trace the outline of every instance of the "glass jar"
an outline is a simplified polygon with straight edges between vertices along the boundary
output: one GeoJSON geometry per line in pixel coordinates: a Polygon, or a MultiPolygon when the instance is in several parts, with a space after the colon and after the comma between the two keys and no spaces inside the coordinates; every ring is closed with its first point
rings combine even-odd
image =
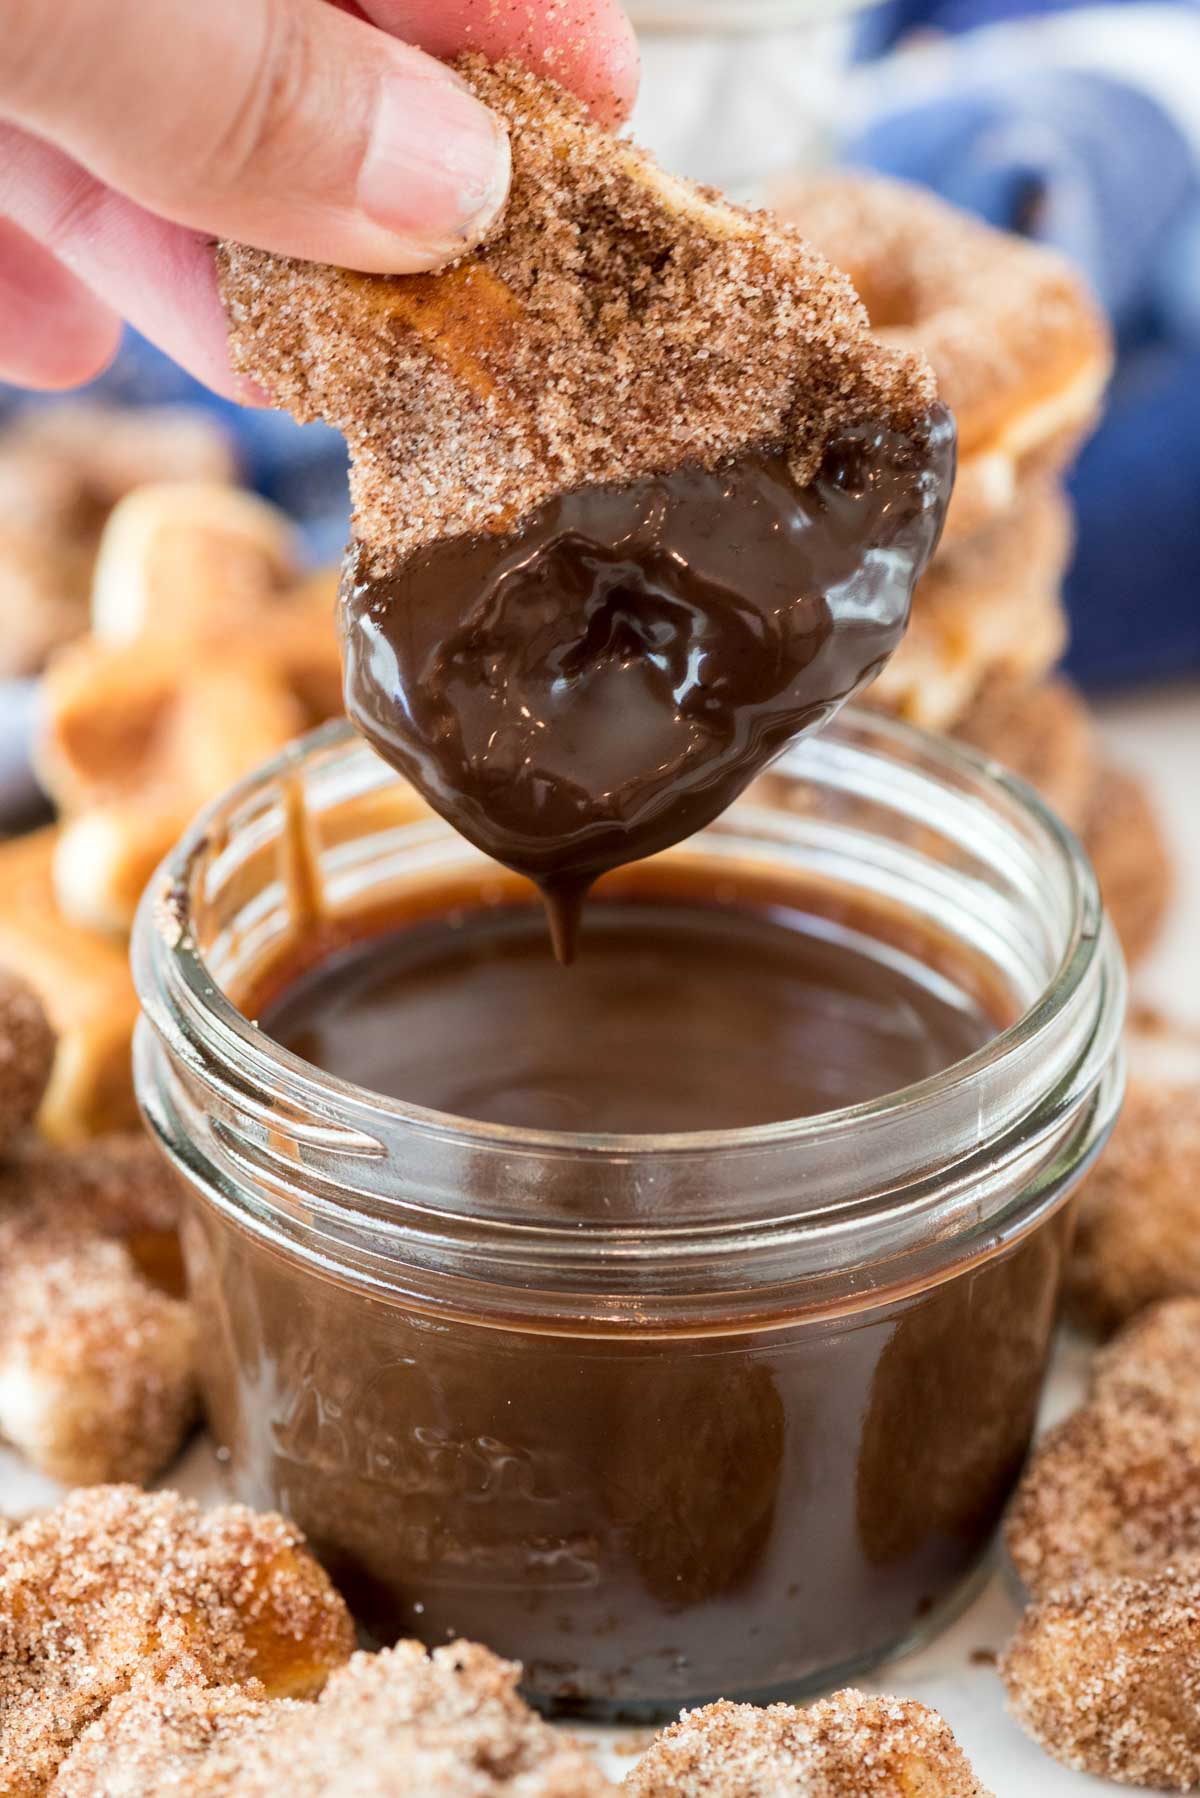
{"type": "Polygon", "coordinates": [[[1122,964],[1081,849],[1029,790],[964,751],[867,712],[851,713],[780,760],[718,823],[663,857],[735,896],[739,877],[765,871],[874,916],[888,942],[929,947],[1004,995],[1016,1022],[952,1069],[885,1099],[776,1126],[662,1138],[540,1134],[456,1120],[354,1088],[290,1055],[246,1021],[232,1001],[282,949],[471,872],[485,888],[494,871],[340,726],[311,737],[222,799],[188,834],[146,896],[133,956],[145,1016],[136,1039],[136,1080],[149,1125],[193,1189],[184,1245],[203,1328],[207,1410],[238,1497],[297,1518],[373,1638],[471,1636],[524,1662],[528,1690],[548,1708],[649,1717],[713,1695],[766,1697],[830,1685],[924,1638],[965,1601],[1026,1454],[1050,1343],[1069,1228],[1067,1197],[1109,1130],[1121,1088],[1122,964]]]}
{"type": "Polygon", "coordinates": [[[628,9],[638,33],[643,76],[632,131],[672,170],[721,187],[739,200],[760,203],[772,180],[828,161],[845,131],[852,55],[858,19],[869,0],[631,0],[628,9]]]}

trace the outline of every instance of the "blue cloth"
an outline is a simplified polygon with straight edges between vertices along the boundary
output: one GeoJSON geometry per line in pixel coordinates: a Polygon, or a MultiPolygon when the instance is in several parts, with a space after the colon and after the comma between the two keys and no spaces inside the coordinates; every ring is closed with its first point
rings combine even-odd
{"type": "MultiPolygon", "coordinates": [[[[1151,91],[1071,50],[1072,29],[1081,48],[1089,31],[1086,8],[1004,4],[1004,0],[891,0],[869,19],[862,48],[904,58],[903,38],[922,29],[964,33],[931,58],[880,63],[876,108],[844,151],[847,160],[922,183],[994,223],[1060,247],[1080,265],[1108,310],[1118,334],[1119,358],[1106,418],[1081,458],[1070,485],[1079,523],[1078,549],[1066,588],[1074,635],[1068,663],[1079,678],[1097,686],[1200,667],[1200,196],[1196,120],[1180,120],[1151,91]],[[1048,37],[1038,16],[1005,32],[983,29],[1017,10],[1029,15],[1068,11],[1071,29],[1048,37]]],[[[1200,38],[1188,37],[1200,14],[1194,6],[1179,7],[1179,55],[1190,44],[1200,73],[1200,38]]],[[[1155,7],[1163,56],[1172,54],[1171,10],[1155,7]]],[[[1127,3],[1128,30],[1139,30],[1138,5],[1127,3]]]]}

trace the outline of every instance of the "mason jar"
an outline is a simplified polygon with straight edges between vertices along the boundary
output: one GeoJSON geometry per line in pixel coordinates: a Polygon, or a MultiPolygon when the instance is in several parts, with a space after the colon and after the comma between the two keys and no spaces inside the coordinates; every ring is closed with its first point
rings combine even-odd
{"type": "Polygon", "coordinates": [[[152,884],[136,926],[133,961],[144,1013],[136,1041],[136,1082],[150,1128],[192,1191],[183,1241],[201,1332],[207,1413],[237,1498],[293,1516],[331,1570],[370,1639],[472,1637],[524,1663],[526,1689],[546,1709],[642,1718],[712,1697],[769,1699],[839,1682],[930,1636],[972,1592],[1028,1448],[1049,1349],[1070,1230],[1068,1197],[1109,1131],[1121,1092],[1122,963],[1081,848],[1029,789],[961,749],[867,712],[851,712],[787,755],[715,824],[658,860],[733,907],[762,878],[793,888],[805,907],[872,921],[880,941],[994,997],[998,1031],[967,1059],[902,1091],[821,1116],[714,1133],[606,1137],[515,1129],[450,1117],[350,1085],[285,1051],[239,1009],[269,970],[309,964],[377,919],[432,908],[475,883],[481,905],[517,886],[458,837],[343,726],[311,736],[217,802],[194,826],[152,884]]]}
{"type": "Polygon", "coordinates": [[[759,203],[773,180],[828,161],[845,132],[852,105],[850,75],[858,20],[870,0],[627,0],[627,8],[638,32],[643,78],[633,121],[633,132],[668,168],[723,188],[740,200],[759,203]]]}

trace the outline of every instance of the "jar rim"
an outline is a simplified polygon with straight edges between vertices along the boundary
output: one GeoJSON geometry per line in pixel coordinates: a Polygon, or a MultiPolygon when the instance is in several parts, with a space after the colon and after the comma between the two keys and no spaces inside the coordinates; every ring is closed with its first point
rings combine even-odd
{"type": "MultiPolygon", "coordinates": [[[[225,995],[197,948],[189,924],[191,881],[222,814],[246,801],[257,790],[287,777],[313,752],[355,744],[354,731],[340,719],[309,733],[254,770],[199,814],[149,883],[140,906],[133,939],[134,973],[144,1011],[154,1016],[150,950],[166,953],[192,1007],[261,1074],[283,1075],[298,1105],[327,1116],[348,1104],[467,1148],[484,1144],[495,1150],[607,1159],[660,1158],[682,1153],[717,1155],[799,1146],[855,1133],[873,1122],[928,1108],[1011,1060],[1072,1003],[1104,948],[1103,907],[1096,877],[1078,839],[1025,781],[974,749],[865,708],[846,707],[815,741],[837,741],[851,731],[864,731],[881,746],[920,752],[924,761],[1004,796],[1032,822],[1069,878],[1074,924],[1058,964],[1041,994],[1010,1024],[951,1067],[877,1098],[795,1119],[722,1130],[635,1134],[552,1131],[483,1122],[421,1106],[358,1085],[315,1067],[263,1034],[225,995]],[[169,926],[162,917],[162,893],[171,894],[169,926]]],[[[795,757],[812,749],[812,742],[786,751],[773,768],[796,773],[795,757]]]]}
{"type": "Polygon", "coordinates": [[[135,1082],[152,1134],[208,1203],[275,1253],[383,1298],[506,1327],[516,1315],[584,1334],[758,1328],[801,1303],[807,1315],[833,1315],[931,1284],[1020,1240],[1062,1203],[1112,1127],[1122,1084],[1123,961],[1082,847],[1027,786],[978,755],[866,709],[849,710],[773,765],[784,784],[745,797],[695,841],[719,862],[777,856],[801,874],[874,893],[903,917],[923,918],[1009,975],[1031,1002],[1008,1028],[952,1068],[880,1100],[807,1118],[733,1131],[630,1137],[525,1131],[432,1113],[323,1074],[262,1035],[223,993],[191,937],[191,891],[211,902],[229,878],[244,923],[246,894],[289,890],[251,871],[258,850],[282,842],[298,794],[333,826],[320,851],[339,843],[382,871],[433,866],[455,835],[441,820],[367,811],[365,827],[338,836],[338,809],[397,780],[344,725],[315,732],[244,781],[198,819],[149,887],[134,931],[134,973],[144,1012],[135,1043],[135,1082]]]}

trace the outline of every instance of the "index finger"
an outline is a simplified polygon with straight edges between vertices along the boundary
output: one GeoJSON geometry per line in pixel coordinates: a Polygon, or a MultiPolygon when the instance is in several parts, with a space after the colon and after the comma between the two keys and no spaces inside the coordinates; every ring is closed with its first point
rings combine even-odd
{"type": "Polygon", "coordinates": [[[634,32],[619,0],[561,0],[548,6],[545,0],[454,0],[357,0],[356,11],[380,28],[442,58],[476,49],[495,62],[511,55],[577,93],[601,122],[615,125],[627,117],[637,93],[640,62],[634,32]]]}

